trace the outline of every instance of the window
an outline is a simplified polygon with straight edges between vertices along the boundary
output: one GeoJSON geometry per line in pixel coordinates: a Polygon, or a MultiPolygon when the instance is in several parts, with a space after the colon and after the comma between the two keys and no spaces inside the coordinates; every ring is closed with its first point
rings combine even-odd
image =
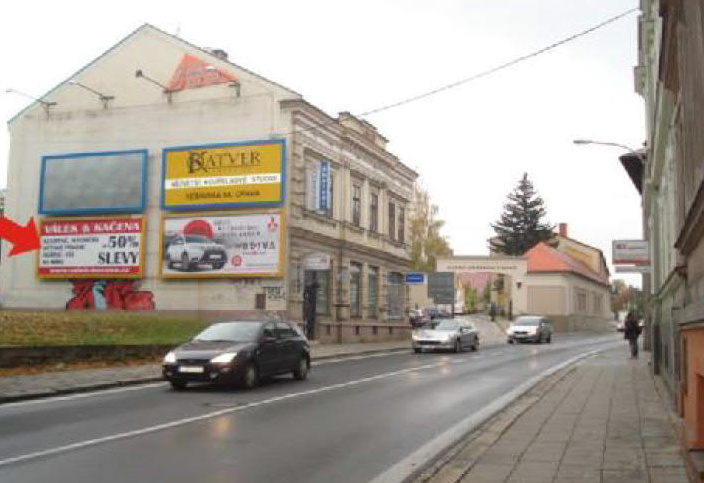
{"type": "Polygon", "coordinates": [[[398,237],[397,238],[400,243],[405,243],[405,207],[399,207],[398,233],[398,237]]]}
{"type": "Polygon", "coordinates": [[[395,272],[389,272],[387,280],[388,314],[390,319],[397,319],[402,318],[404,305],[404,295],[403,278],[402,274],[395,272]]]}
{"type": "Polygon", "coordinates": [[[361,265],[356,263],[350,263],[350,317],[361,317],[362,294],[361,289],[361,265]]]}
{"type": "Polygon", "coordinates": [[[378,297],[379,293],[378,289],[379,281],[379,271],[377,267],[368,266],[367,283],[367,317],[376,318],[378,305],[378,297]]]}
{"type": "Polygon", "coordinates": [[[389,202],[388,207],[388,230],[389,236],[393,241],[396,237],[396,218],[395,205],[393,202],[389,202]]]}
{"type": "Polygon", "coordinates": [[[361,186],[356,184],[352,184],[352,191],[351,210],[352,220],[351,220],[354,225],[359,226],[361,222],[361,186]]]}
{"type": "Polygon", "coordinates": [[[579,289],[575,289],[575,308],[577,312],[587,312],[587,295],[585,291],[579,289]]]}
{"type": "Polygon", "coordinates": [[[374,232],[378,232],[378,193],[372,192],[370,198],[370,231],[374,232]]]}

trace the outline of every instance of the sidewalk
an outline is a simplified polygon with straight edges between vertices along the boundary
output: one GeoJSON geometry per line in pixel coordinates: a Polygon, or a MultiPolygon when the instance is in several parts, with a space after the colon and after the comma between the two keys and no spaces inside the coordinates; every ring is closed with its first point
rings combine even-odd
{"type": "Polygon", "coordinates": [[[605,351],[545,380],[466,438],[448,457],[435,466],[435,475],[418,477],[416,481],[442,483],[689,483],[666,403],[661,399],[648,366],[649,353],[636,360],[628,359],[626,344],[621,348],[605,351]]]}
{"type": "MultiPolygon", "coordinates": [[[[65,394],[162,380],[160,364],[151,364],[139,366],[55,372],[40,375],[7,377],[0,378],[0,403],[60,395],[65,394]]],[[[410,341],[395,341],[393,342],[337,344],[311,344],[311,357],[313,361],[341,357],[398,351],[410,351],[410,341]]]]}

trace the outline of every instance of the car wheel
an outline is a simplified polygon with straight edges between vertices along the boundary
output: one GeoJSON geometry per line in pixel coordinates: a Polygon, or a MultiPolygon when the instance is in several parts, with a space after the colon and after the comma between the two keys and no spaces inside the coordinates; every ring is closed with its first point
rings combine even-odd
{"type": "Polygon", "coordinates": [[[421,349],[419,348],[414,348],[414,352],[417,354],[421,353],[421,349]]]}
{"type": "Polygon", "coordinates": [[[548,344],[551,343],[551,335],[549,335],[546,340],[546,341],[548,344]]]}
{"type": "Polygon", "coordinates": [[[507,342],[510,344],[514,344],[514,341],[511,339],[510,338],[507,342]]]}
{"type": "Polygon", "coordinates": [[[462,351],[461,342],[458,338],[455,342],[454,347],[454,352],[457,353],[461,352],[462,351]]]}
{"type": "Polygon", "coordinates": [[[478,350],[479,342],[478,338],[475,338],[473,345],[472,344],[471,349],[472,351],[476,351],[478,350]]]}
{"type": "Polygon", "coordinates": [[[253,389],[258,385],[259,381],[259,375],[257,367],[252,363],[248,363],[245,367],[243,372],[242,379],[242,386],[246,389],[253,389]]]}
{"type": "Polygon", "coordinates": [[[170,384],[173,390],[178,390],[176,391],[184,390],[187,386],[187,381],[173,380],[169,380],[170,384]]]}
{"type": "Polygon", "coordinates": [[[184,252],[181,257],[181,269],[184,270],[190,270],[190,261],[187,253],[185,252],[184,252]]]}
{"type": "Polygon", "coordinates": [[[293,371],[293,376],[295,380],[302,381],[306,379],[310,368],[310,364],[308,359],[305,355],[301,355],[299,359],[296,367],[293,371]]]}

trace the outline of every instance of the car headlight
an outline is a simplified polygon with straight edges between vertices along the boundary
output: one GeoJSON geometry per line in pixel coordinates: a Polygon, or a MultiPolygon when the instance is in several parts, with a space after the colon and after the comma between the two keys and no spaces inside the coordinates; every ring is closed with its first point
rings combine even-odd
{"type": "Polygon", "coordinates": [[[174,351],[169,351],[166,355],[163,360],[163,363],[170,363],[168,364],[176,363],[177,359],[174,351]]]}
{"type": "Polygon", "coordinates": [[[237,352],[228,352],[219,355],[211,359],[210,363],[228,363],[232,362],[237,355],[237,352]]]}

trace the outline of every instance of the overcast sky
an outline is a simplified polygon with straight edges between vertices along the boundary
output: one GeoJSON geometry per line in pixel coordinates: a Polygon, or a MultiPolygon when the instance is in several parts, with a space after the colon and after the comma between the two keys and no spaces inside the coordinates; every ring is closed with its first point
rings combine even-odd
{"type": "MultiPolygon", "coordinates": [[[[231,61],[301,93],[309,101],[332,115],[342,111],[360,113],[473,75],[572,35],[638,5],[637,0],[473,0],[395,1],[373,0],[340,1],[276,0],[239,2],[127,1],[102,3],[77,1],[49,2],[30,0],[12,3],[12,10],[0,17],[0,114],[7,121],[31,101],[6,91],[9,87],[39,97],[146,22],[202,47],[217,47],[228,51],[231,61]]],[[[633,13],[613,24],[515,67],[429,98],[368,117],[390,141],[388,149],[417,171],[447,223],[445,231],[456,254],[486,254],[491,222],[499,218],[507,195],[526,171],[546,203],[549,223],[567,222],[571,237],[602,249],[610,262],[612,239],[642,239],[639,196],[617,159],[624,151],[612,147],[572,145],[573,138],[586,138],[621,143],[638,149],[645,139],[643,101],[634,91],[633,69],[637,61],[637,13],[633,13]]],[[[0,187],[5,186],[9,140],[5,129],[0,137],[0,187]]],[[[629,276],[628,281],[639,285],[639,276],[629,276]]]]}

